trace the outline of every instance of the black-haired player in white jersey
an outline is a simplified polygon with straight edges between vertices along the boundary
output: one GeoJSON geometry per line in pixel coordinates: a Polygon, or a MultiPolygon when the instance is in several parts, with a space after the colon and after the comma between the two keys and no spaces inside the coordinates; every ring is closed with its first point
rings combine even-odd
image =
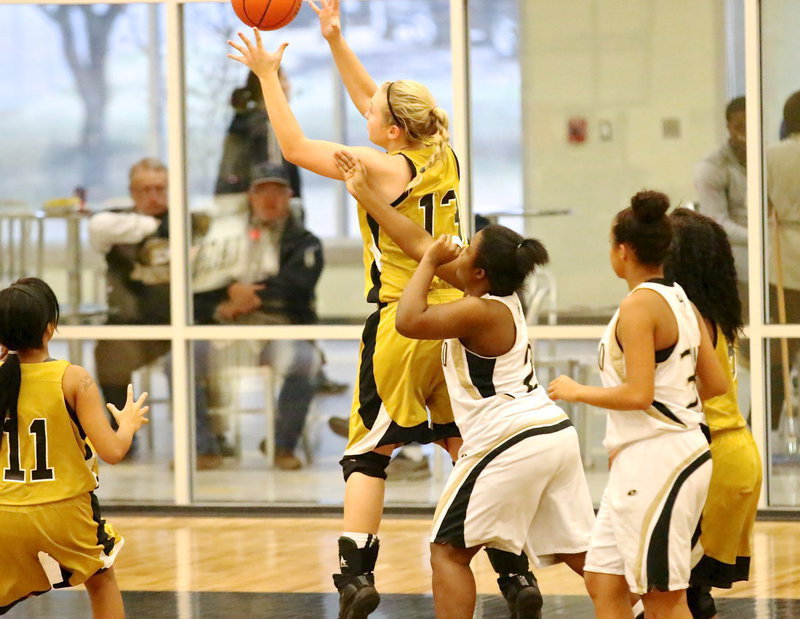
{"type": "Polygon", "coordinates": [[[468,564],[483,546],[500,577],[498,581],[515,618],[540,617],[542,600],[528,567],[528,557],[541,565],[563,561],[581,575],[594,515],[581,461],[577,433],[563,410],[554,404],[536,378],[525,318],[516,292],[530,272],[547,261],[547,250],[536,239],[526,239],[504,226],[491,225],[478,232],[464,251],[446,234],[434,240],[418,225],[395,211],[369,187],[363,165],[346,153],[337,154],[350,191],[409,256],[421,262],[398,301],[396,328],[402,336],[417,339],[443,340],[442,362],[454,416],[464,441],[437,508],[431,538],[434,601],[437,616],[472,618],[475,604],[475,580],[468,564]],[[464,298],[447,303],[429,305],[428,288],[435,274],[464,290],[464,298]]]}
{"type": "Polygon", "coordinates": [[[597,619],[631,616],[629,592],[641,596],[648,617],[690,617],[685,595],[692,563],[703,555],[694,538],[707,493],[711,472],[711,456],[703,428],[702,400],[726,392],[727,383],[704,322],[679,285],[663,280],[663,266],[673,234],[666,213],[670,203],[664,194],[648,191],[635,194],[629,207],[616,214],[611,232],[610,262],[617,276],[627,281],[630,291],[611,321],[600,344],[599,365],[604,387],[583,386],[563,375],[550,384],[549,395],[555,399],[582,402],[609,409],[605,445],[610,455],[610,474],[597,517],[585,566],[586,584],[595,606],[597,619]]]}

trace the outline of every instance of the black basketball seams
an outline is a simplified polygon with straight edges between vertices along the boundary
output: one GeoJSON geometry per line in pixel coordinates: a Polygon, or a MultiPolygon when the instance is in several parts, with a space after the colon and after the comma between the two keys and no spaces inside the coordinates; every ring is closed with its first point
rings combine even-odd
{"type": "Polygon", "coordinates": [[[289,9],[283,17],[280,22],[281,27],[289,23],[299,11],[302,5],[302,2],[295,2],[289,9]],[[287,16],[289,18],[287,21],[287,16]]]}
{"type": "Polygon", "coordinates": [[[250,25],[257,28],[261,25],[261,21],[263,20],[267,13],[272,0],[267,0],[265,7],[261,16],[258,20],[251,18],[248,12],[247,8],[248,0],[242,0],[242,6],[245,16],[250,23],[250,25]]]}
{"type": "MultiPolygon", "coordinates": [[[[294,2],[280,19],[274,21],[268,29],[275,29],[283,26],[292,21],[302,6],[302,2],[294,2]]],[[[243,9],[245,16],[255,28],[262,29],[262,23],[269,12],[273,0],[266,0],[263,11],[258,19],[255,19],[250,16],[247,8],[248,0],[243,0],[243,9]]],[[[250,2],[254,4],[253,0],[250,2]]]]}

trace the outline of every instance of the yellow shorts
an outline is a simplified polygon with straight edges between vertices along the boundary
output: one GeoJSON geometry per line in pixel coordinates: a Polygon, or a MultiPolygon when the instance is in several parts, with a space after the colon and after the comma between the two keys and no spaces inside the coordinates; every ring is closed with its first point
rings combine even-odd
{"type": "Polygon", "coordinates": [[[0,592],[0,615],[7,611],[15,604],[32,595],[38,595],[51,589],[79,585],[99,571],[112,566],[123,540],[100,515],[99,503],[93,492],[53,503],[29,506],[0,506],[0,592]]]}
{"type": "Polygon", "coordinates": [[[751,552],[751,537],[759,499],[762,480],[761,460],[753,437],[747,427],[713,434],[710,446],[712,455],[713,469],[706,502],[702,515],[700,540],[704,554],[701,560],[692,570],[691,583],[729,589],[735,581],[748,580],[751,552]]]}
{"type": "MultiPolygon", "coordinates": [[[[382,445],[413,442],[426,443],[458,435],[441,365],[441,340],[415,340],[403,337],[396,331],[395,324],[397,301],[382,306],[367,319],[363,332],[359,355],[359,370],[350,417],[349,438],[344,455],[354,455],[367,453],[382,445]]],[[[429,294],[429,303],[442,303],[462,297],[461,291],[447,290],[429,294]]]]}

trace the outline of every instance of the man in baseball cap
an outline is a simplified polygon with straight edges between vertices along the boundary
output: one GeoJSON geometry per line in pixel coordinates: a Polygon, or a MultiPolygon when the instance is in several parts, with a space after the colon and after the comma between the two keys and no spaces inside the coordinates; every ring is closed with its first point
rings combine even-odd
{"type": "MultiPolygon", "coordinates": [[[[248,194],[250,209],[247,249],[243,272],[225,291],[226,298],[217,306],[214,318],[216,322],[224,324],[309,324],[317,321],[315,297],[315,288],[323,267],[322,243],[291,213],[290,202],[293,194],[287,169],[281,164],[264,162],[253,166],[248,194]]],[[[282,470],[298,470],[303,464],[295,452],[315,389],[322,360],[319,349],[311,341],[271,340],[263,343],[260,362],[271,366],[283,379],[277,403],[274,464],[282,470]]]]}
{"type": "Polygon", "coordinates": [[[250,190],[259,185],[266,183],[270,183],[291,187],[291,185],[286,168],[283,164],[268,161],[264,161],[253,166],[251,176],[250,190]]]}

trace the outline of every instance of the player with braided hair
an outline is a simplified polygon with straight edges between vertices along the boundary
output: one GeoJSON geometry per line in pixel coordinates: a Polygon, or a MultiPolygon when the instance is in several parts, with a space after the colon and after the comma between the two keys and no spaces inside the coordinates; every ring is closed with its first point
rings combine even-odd
{"type": "MultiPolygon", "coordinates": [[[[358,210],[359,225],[364,245],[365,289],[367,301],[378,305],[376,310],[367,320],[362,337],[357,384],[351,410],[348,443],[341,463],[346,483],[343,533],[339,540],[340,573],[334,575],[334,582],[340,594],[340,619],[356,619],[367,616],[380,604],[373,573],[378,553],[378,530],[382,516],[386,470],[393,450],[405,444],[439,442],[455,459],[460,442],[440,362],[441,340],[411,340],[398,334],[395,328],[396,304],[417,266],[363,209],[358,210]]],[[[362,146],[349,149],[365,164],[381,198],[433,235],[461,235],[459,220],[459,166],[449,141],[447,115],[436,103],[426,87],[407,79],[377,85],[342,36],[338,0],[320,0],[319,4],[310,1],[352,102],[366,119],[369,139],[377,148],[362,146]]],[[[269,118],[285,159],[292,163],[328,178],[343,179],[333,155],[343,145],[306,138],[291,109],[280,84],[278,71],[287,43],[272,53],[265,50],[257,29],[252,40],[239,32],[240,42],[228,42],[241,55],[228,56],[246,65],[259,77],[269,118]]],[[[429,302],[436,305],[460,298],[463,293],[438,277],[429,283],[429,302]]]]}

